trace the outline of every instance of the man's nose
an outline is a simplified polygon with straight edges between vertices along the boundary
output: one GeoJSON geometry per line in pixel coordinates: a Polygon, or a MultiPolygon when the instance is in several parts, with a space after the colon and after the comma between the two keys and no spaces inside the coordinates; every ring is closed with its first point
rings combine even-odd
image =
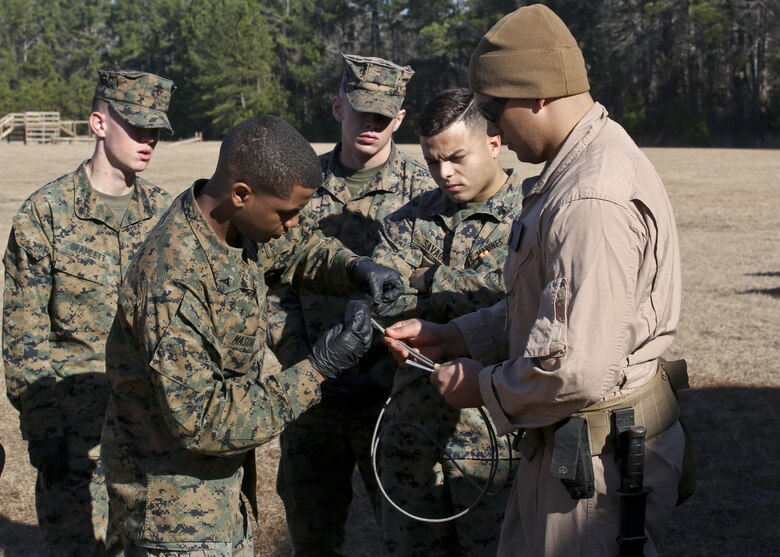
{"type": "Polygon", "coordinates": [[[294,228],[298,226],[299,217],[299,213],[294,216],[283,223],[283,226],[285,230],[290,230],[288,229],[294,228]]]}
{"type": "Polygon", "coordinates": [[[159,138],[159,129],[155,128],[139,128],[139,142],[144,143],[156,143],[159,138]]]}
{"type": "Polygon", "coordinates": [[[439,162],[439,172],[441,177],[445,179],[449,178],[449,177],[453,176],[454,172],[453,166],[450,162],[446,161],[439,162]]]}
{"type": "Polygon", "coordinates": [[[366,116],[365,120],[365,124],[367,128],[373,131],[382,131],[390,124],[391,120],[384,116],[377,114],[371,113],[366,116]]]}

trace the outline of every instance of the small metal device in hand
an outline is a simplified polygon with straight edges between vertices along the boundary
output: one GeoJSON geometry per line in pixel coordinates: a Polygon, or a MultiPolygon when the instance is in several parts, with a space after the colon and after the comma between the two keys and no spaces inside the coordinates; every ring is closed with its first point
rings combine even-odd
{"type": "MultiPolygon", "coordinates": [[[[434,370],[435,362],[422,354],[405,343],[399,340],[395,340],[396,343],[409,352],[410,358],[405,361],[406,364],[432,373],[434,370]],[[411,357],[415,358],[417,361],[412,360],[411,357]]],[[[385,328],[380,325],[376,320],[372,318],[371,323],[374,328],[383,335],[385,335],[385,328]]]]}
{"type": "Polygon", "coordinates": [[[425,364],[421,364],[411,359],[406,359],[404,363],[408,366],[413,367],[425,371],[429,373],[434,373],[436,369],[425,364]]]}

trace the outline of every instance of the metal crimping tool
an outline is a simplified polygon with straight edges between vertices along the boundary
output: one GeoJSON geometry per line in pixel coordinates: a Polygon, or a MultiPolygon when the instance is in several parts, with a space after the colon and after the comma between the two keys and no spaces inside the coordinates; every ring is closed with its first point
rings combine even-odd
{"type": "MultiPolygon", "coordinates": [[[[395,342],[408,351],[410,358],[406,359],[405,364],[428,372],[433,374],[434,370],[435,362],[422,354],[405,343],[396,339],[395,342]]],[[[383,335],[385,335],[385,328],[380,325],[376,320],[372,318],[371,323],[374,328],[383,335]]]]}

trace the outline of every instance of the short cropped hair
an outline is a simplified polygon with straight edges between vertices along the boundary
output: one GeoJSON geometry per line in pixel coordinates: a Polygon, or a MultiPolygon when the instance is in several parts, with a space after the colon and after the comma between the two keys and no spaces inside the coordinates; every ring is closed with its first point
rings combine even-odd
{"type": "Polygon", "coordinates": [[[109,115],[116,120],[126,121],[113,107],[107,100],[96,97],[93,97],[91,109],[91,112],[101,112],[108,117],[109,115]]]}
{"type": "Polygon", "coordinates": [[[92,102],[91,108],[91,112],[103,112],[110,108],[109,103],[103,99],[97,97],[93,97],[92,102]]]}
{"type": "Polygon", "coordinates": [[[322,172],[319,160],[314,150],[306,139],[287,122],[277,116],[265,115],[246,120],[236,125],[227,133],[220,147],[218,166],[230,175],[232,179],[248,184],[254,190],[260,190],[279,198],[288,199],[295,185],[313,189],[320,187],[322,180],[322,172]]]}
{"type": "Polygon", "coordinates": [[[486,134],[487,122],[478,111],[474,97],[474,93],[469,89],[461,88],[454,88],[442,91],[432,98],[423,109],[420,117],[419,132],[421,136],[429,137],[437,135],[458,121],[463,121],[472,132],[486,134]]]}

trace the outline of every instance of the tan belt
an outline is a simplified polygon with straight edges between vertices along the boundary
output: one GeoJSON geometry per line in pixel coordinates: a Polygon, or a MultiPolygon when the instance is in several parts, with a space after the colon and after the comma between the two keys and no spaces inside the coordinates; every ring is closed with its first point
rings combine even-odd
{"type": "MultiPolygon", "coordinates": [[[[592,456],[615,451],[612,414],[617,410],[632,408],[634,412],[634,424],[645,426],[648,440],[671,427],[680,417],[681,412],[666,372],[659,364],[659,369],[653,379],[634,393],[594,404],[572,415],[587,419],[592,456]]],[[[553,425],[542,428],[526,430],[523,436],[516,443],[516,447],[526,460],[531,460],[542,443],[551,444],[556,427],[553,425]]]]}
{"type": "Polygon", "coordinates": [[[615,451],[612,413],[617,410],[632,408],[634,412],[634,424],[646,427],[646,439],[650,439],[669,428],[679,419],[681,412],[666,372],[661,367],[651,381],[634,393],[591,405],[573,415],[585,418],[588,423],[592,456],[615,451]]]}

